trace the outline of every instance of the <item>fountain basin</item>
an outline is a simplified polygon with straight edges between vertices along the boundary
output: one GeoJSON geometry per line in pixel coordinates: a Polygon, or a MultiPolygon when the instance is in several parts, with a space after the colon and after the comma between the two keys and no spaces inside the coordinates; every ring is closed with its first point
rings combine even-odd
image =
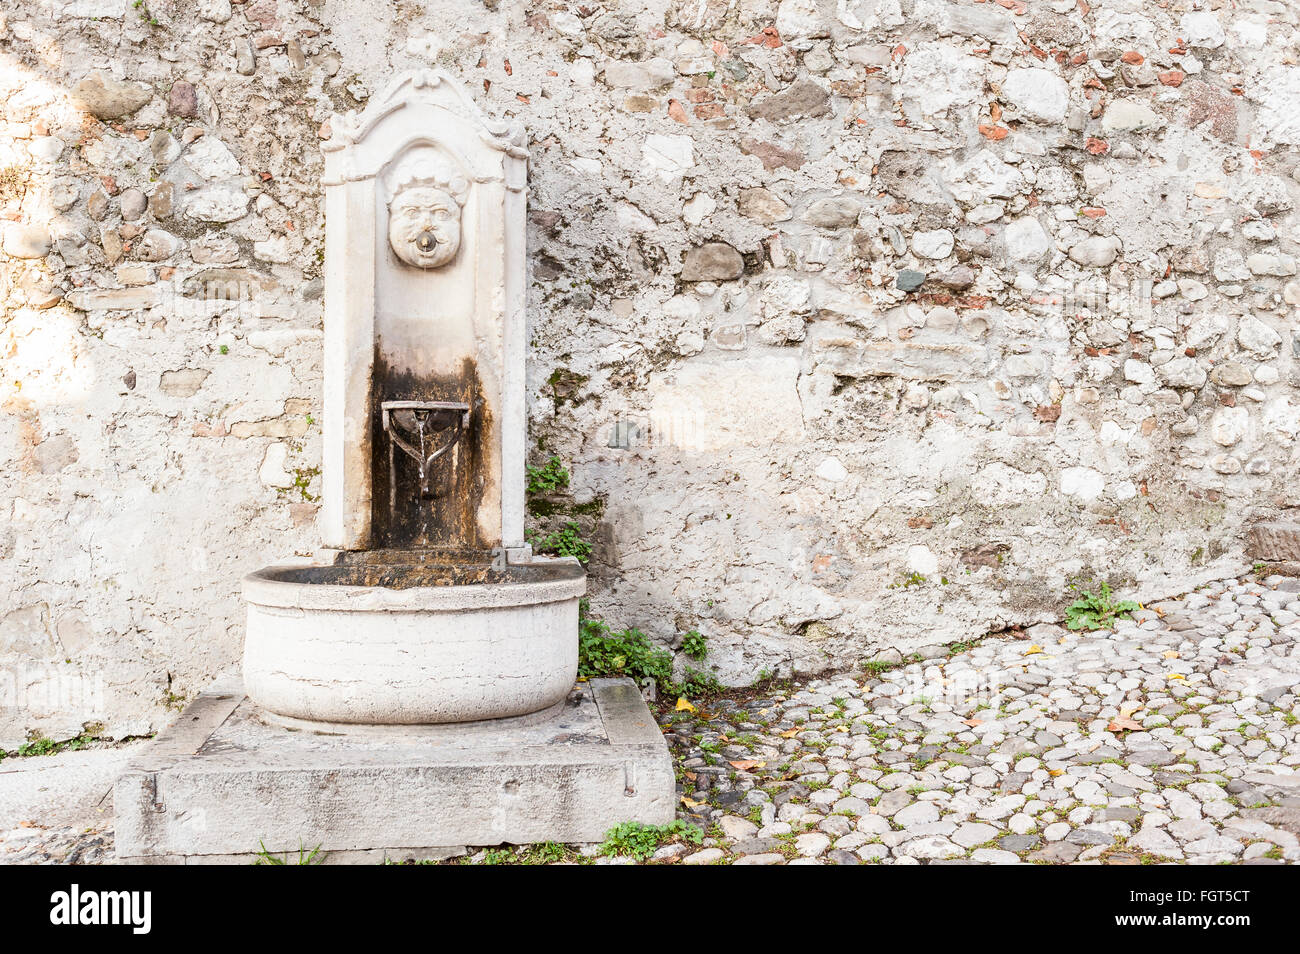
{"type": "Polygon", "coordinates": [[[243,579],[243,595],[249,611],[242,673],[248,695],[258,705],[280,716],[325,723],[420,724],[476,721],[529,714],[561,702],[573,686],[577,672],[578,601],[585,591],[585,570],[573,560],[540,560],[497,568],[486,564],[340,564],[325,566],[270,566],[243,579]]]}

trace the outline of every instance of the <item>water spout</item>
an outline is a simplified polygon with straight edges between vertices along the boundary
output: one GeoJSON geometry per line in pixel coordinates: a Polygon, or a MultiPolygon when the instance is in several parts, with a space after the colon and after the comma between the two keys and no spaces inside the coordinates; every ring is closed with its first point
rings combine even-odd
{"type": "Polygon", "coordinates": [[[437,496],[432,487],[431,475],[433,463],[456,444],[469,426],[470,408],[468,404],[453,402],[387,401],[381,405],[383,431],[389,436],[389,464],[390,508],[396,510],[396,451],[400,449],[417,463],[420,497],[427,500],[437,496]],[[449,439],[435,450],[429,453],[426,440],[426,431],[431,434],[451,430],[449,439]],[[404,437],[401,430],[414,431],[414,444],[404,437]]]}

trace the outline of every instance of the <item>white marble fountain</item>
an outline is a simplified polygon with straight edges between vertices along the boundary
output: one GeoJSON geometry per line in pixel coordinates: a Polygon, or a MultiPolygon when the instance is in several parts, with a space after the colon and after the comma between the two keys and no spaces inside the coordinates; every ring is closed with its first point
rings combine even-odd
{"type": "Polygon", "coordinates": [[[535,560],[524,540],[525,211],[527,150],[521,126],[489,121],[461,89],[435,72],[422,72],[393,84],[356,119],[336,120],[326,147],[325,362],[322,535],[334,562],[314,568],[271,567],[250,575],[243,584],[249,611],[243,673],[248,696],[269,711],[298,719],[352,723],[436,723],[516,716],[562,701],[577,676],[577,602],[586,587],[577,561],[535,560]]]}
{"type": "Polygon", "coordinates": [[[674,777],[665,742],[630,680],[596,680],[576,685],[578,605],[586,575],[576,560],[535,558],[524,539],[527,148],[522,127],[489,119],[456,83],[438,71],[416,71],[398,78],[358,116],[336,117],[325,149],[325,326],[322,537],[320,559],[263,568],[242,582],[249,616],[241,681],[222,682],[199,697],[115,786],[117,852],[128,859],[219,861],[256,851],[318,846],[335,860],[441,852],[460,846],[548,840],[589,842],[620,821],[667,822],[675,812],[674,777]]]}

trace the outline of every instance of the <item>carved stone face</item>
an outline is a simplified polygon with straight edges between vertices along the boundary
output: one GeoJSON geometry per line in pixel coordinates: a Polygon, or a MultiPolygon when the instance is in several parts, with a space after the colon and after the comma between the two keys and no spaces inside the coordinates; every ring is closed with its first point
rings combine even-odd
{"type": "Polygon", "coordinates": [[[449,263],[457,253],[461,239],[460,206],[450,194],[431,186],[412,186],[398,192],[391,202],[388,235],[391,247],[400,260],[418,268],[436,268],[449,263]]]}

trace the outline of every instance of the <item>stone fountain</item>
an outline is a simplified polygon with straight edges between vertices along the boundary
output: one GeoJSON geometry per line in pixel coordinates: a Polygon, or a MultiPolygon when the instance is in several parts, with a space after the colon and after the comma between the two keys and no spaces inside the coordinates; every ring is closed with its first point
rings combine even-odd
{"type": "Polygon", "coordinates": [[[539,841],[592,841],[621,821],[667,822],[675,811],[673,771],[664,741],[636,687],[628,679],[577,683],[577,623],[586,574],[576,560],[534,557],[524,538],[527,142],[520,125],[493,121],[444,73],[420,70],[397,79],[358,116],[336,117],[324,148],[326,217],[322,549],[315,562],[271,566],[250,574],[242,583],[249,614],[242,674],[204,692],[115,785],[116,847],[121,858],[210,861],[316,845],[336,860],[435,855],[460,846],[539,841]]]}

